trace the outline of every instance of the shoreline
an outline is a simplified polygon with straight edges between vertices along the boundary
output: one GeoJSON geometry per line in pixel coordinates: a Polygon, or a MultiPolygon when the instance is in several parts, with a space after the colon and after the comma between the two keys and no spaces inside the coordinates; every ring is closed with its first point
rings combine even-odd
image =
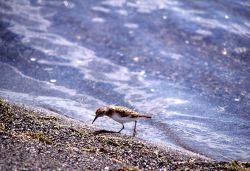
{"type": "Polygon", "coordinates": [[[0,162],[0,170],[53,170],[141,170],[199,170],[250,170],[249,162],[240,162],[236,161],[228,162],[216,161],[201,155],[182,151],[175,150],[170,148],[159,146],[131,136],[115,133],[104,133],[100,130],[96,130],[79,121],[61,115],[54,112],[41,109],[38,109],[23,105],[10,103],[0,98],[0,162]]]}

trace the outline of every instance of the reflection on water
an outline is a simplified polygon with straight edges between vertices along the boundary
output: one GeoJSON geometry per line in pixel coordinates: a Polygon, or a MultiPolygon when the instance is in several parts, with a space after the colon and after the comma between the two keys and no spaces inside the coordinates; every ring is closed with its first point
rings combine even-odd
{"type": "MultiPolygon", "coordinates": [[[[250,30],[249,11],[250,3],[246,2],[233,1],[229,3],[213,1],[206,2],[172,1],[165,1],[161,0],[151,1],[104,0],[98,2],[86,0],[64,1],[24,0],[0,2],[0,38],[0,65],[1,69],[0,86],[0,96],[15,101],[46,108],[80,120],[89,125],[93,119],[95,109],[100,106],[108,104],[117,104],[127,106],[146,113],[150,113],[154,118],[150,121],[141,121],[138,125],[138,136],[146,140],[196,152],[221,160],[237,159],[242,160],[250,160],[249,148],[250,140],[249,134],[250,126],[249,110],[250,112],[249,55],[250,30]]],[[[107,118],[102,118],[95,124],[100,128],[115,131],[120,129],[120,125],[107,118]]],[[[123,133],[132,134],[133,123],[129,123],[123,133]]]]}

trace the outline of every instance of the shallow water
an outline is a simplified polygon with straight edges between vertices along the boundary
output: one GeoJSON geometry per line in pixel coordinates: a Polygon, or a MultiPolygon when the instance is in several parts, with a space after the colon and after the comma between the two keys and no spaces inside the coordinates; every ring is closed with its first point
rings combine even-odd
{"type": "MultiPolygon", "coordinates": [[[[137,129],[137,136],[145,140],[192,151],[220,160],[250,160],[250,77],[250,16],[250,2],[233,0],[227,1],[173,1],[161,0],[149,1],[105,0],[99,1],[83,0],[67,1],[24,0],[8,0],[0,2],[0,96],[15,102],[20,102],[39,107],[43,107],[80,120],[88,125],[92,122],[96,108],[103,105],[112,104],[124,105],[152,115],[154,119],[139,122],[137,129]]],[[[101,118],[94,123],[97,127],[112,130],[119,130],[122,126],[109,119],[101,118]]],[[[125,127],[124,133],[132,135],[133,123],[127,123],[125,127]]]]}

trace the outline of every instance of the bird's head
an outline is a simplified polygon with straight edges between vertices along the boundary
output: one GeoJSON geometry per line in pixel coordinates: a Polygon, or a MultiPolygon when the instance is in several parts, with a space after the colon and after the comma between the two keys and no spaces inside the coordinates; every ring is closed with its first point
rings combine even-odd
{"type": "Polygon", "coordinates": [[[95,113],[96,113],[96,115],[92,123],[93,124],[95,120],[99,117],[101,117],[105,116],[109,109],[107,108],[109,107],[101,107],[97,109],[95,113]]]}

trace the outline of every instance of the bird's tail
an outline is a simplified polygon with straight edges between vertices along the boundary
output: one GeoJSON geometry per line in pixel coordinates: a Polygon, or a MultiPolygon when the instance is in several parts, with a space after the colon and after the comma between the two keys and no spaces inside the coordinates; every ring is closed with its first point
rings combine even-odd
{"type": "Polygon", "coordinates": [[[146,115],[141,115],[138,117],[145,118],[152,118],[152,116],[146,115]]]}

